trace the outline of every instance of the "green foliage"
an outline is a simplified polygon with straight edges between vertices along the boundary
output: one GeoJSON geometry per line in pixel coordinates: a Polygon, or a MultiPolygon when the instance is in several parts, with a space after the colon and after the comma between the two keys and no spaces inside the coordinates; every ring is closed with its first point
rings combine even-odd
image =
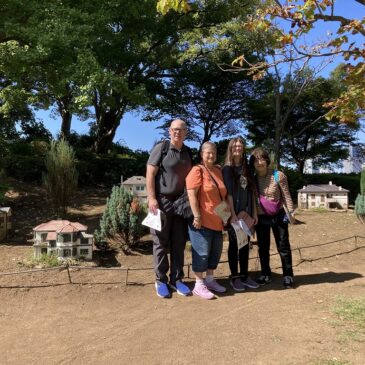
{"type": "Polygon", "coordinates": [[[60,266],[64,263],[58,260],[57,256],[53,254],[47,255],[49,254],[43,254],[38,258],[36,258],[32,257],[19,263],[19,265],[24,267],[31,268],[36,268],[34,267],[41,268],[47,268],[60,266]]]}
{"type": "Polygon", "coordinates": [[[94,235],[96,244],[99,244],[110,239],[112,239],[117,242],[124,251],[128,252],[133,246],[145,233],[146,229],[141,223],[146,214],[146,208],[137,199],[133,197],[133,194],[127,191],[121,186],[114,186],[111,194],[107,201],[106,208],[100,221],[100,229],[96,231],[94,235]]]}
{"type": "Polygon", "coordinates": [[[7,144],[7,152],[2,161],[3,167],[5,172],[8,177],[12,177],[22,181],[41,182],[42,174],[45,168],[45,155],[49,145],[45,142],[33,142],[29,143],[21,140],[18,140],[7,144]]]}
{"type": "Polygon", "coordinates": [[[363,224],[365,221],[365,168],[363,168],[361,173],[360,188],[360,193],[357,197],[355,203],[355,214],[363,224]]]}
{"type": "Polygon", "coordinates": [[[73,150],[66,141],[62,140],[60,142],[51,142],[51,147],[46,157],[45,163],[46,171],[43,176],[43,181],[49,196],[50,197],[57,212],[61,214],[65,214],[68,206],[77,189],[77,181],[78,177],[76,169],[76,163],[73,150]]]}
{"type": "Polygon", "coordinates": [[[8,185],[1,183],[0,184],[0,204],[3,204],[5,199],[5,193],[6,193],[8,189],[8,185]]]}

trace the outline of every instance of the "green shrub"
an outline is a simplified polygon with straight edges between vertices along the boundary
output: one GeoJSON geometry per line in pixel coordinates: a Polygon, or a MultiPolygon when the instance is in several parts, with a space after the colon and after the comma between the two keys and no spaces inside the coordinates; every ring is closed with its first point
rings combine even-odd
{"type": "Polygon", "coordinates": [[[114,186],[111,194],[107,201],[106,208],[100,221],[100,229],[95,231],[94,237],[97,245],[102,244],[109,239],[114,239],[125,252],[129,252],[132,248],[146,232],[146,228],[140,224],[146,214],[146,207],[141,204],[132,194],[120,186],[114,186]]]}
{"type": "Polygon", "coordinates": [[[61,266],[63,263],[59,261],[56,255],[50,254],[51,255],[46,254],[42,254],[39,258],[34,258],[33,256],[19,263],[19,265],[24,267],[31,268],[39,267],[40,268],[47,268],[61,266]]]}
{"type": "Polygon", "coordinates": [[[46,164],[46,171],[43,176],[43,181],[48,194],[52,201],[56,211],[61,214],[65,214],[68,206],[77,189],[77,175],[75,159],[73,150],[67,142],[63,140],[51,143],[51,147],[46,157],[45,166],[46,164]]]}
{"type": "Polygon", "coordinates": [[[45,147],[47,144],[41,146],[37,143],[30,143],[23,141],[8,144],[8,153],[3,159],[2,163],[6,176],[15,178],[22,181],[41,182],[43,172],[45,168],[45,159],[46,151],[45,147]]]}

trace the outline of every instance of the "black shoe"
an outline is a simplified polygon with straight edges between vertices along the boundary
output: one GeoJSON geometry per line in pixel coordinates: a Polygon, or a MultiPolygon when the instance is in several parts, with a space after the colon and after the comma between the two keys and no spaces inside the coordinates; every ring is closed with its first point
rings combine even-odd
{"type": "Polygon", "coordinates": [[[261,286],[268,284],[272,282],[272,280],[271,276],[267,275],[262,275],[255,281],[261,286]]]}
{"type": "Polygon", "coordinates": [[[283,285],[285,289],[292,289],[294,287],[294,283],[293,278],[292,276],[284,276],[283,281],[283,285]]]}

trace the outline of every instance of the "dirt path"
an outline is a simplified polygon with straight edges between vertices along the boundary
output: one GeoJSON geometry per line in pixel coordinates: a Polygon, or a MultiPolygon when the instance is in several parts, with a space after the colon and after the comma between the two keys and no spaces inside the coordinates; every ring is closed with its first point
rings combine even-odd
{"type": "MultiPolygon", "coordinates": [[[[256,291],[237,293],[232,291],[209,302],[193,296],[187,298],[176,295],[167,300],[156,297],[153,286],[153,272],[130,272],[128,286],[124,287],[125,274],[118,271],[72,271],[72,279],[76,284],[68,284],[66,271],[0,277],[0,364],[193,364],[312,365],[335,358],[360,365],[365,364],[365,343],[341,338],[343,331],[332,309],[338,297],[355,298],[365,295],[365,239],[351,239],[325,245],[319,245],[355,235],[365,236],[365,227],[360,225],[351,213],[331,213],[323,214],[302,212],[298,217],[302,224],[290,228],[292,248],[301,247],[301,252],[294,251],[296,289],[282,290],[278,256],[271,257],[275,274],[273,283],[256,291]],[[312,244],[317,247],[304,249],[312,244]]],[[[31,251],[30,245],[14,241],[0,245],[0,272],[17,270],[17,262],[31,251]]],[[[124,267],[150,267],[153,259],[147,249],[143,254],[137,252],[131,256],[117,255],[114,259],[124,267]]],[[[217,273],[223,284],[228,285],[228,264],[221,264],[217,273]]],[[[251,252],[250,268],[254,276],[257,272],[256,247],[251,252]]]]}

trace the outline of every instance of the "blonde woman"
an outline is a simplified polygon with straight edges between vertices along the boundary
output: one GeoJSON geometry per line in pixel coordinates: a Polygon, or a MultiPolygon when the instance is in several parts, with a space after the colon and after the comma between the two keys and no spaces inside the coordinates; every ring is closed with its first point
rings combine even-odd
{"type": "Polygon", "coordinates": [[[213,292],[224,293],[227,289],[219,284],[214,278],[214,271],[217,267],[220,259],[223,245],[223,237],[222,232],[224,227],[222,219],[215,213],[214,209],[221,201],[226,199],[227,191],[224,184],[221,169],[215,165],[217,154],[216,145],[211,142],[205,142],[201,148],[201,165],[194,166],[186,178],[186,186],[192,211],[195,219],[189,225],[189,235],[192,246],[192,269],[194,273],[196,281],[193,291],[194,294],[204,299],[210,299],[214,298],[213,292]]]}
{"type": "MultiPolygon", "coordinates": [[[[227,149],[225,163],[223,170],[223,177],[228,193],[228,201],[231,211],[231,217],[230,222],[235,223],[240,219],[252,222],[251,229],[257,222],[257,213],[254,195],[254,183],[248,165],[245,150],[245,145],[242,138],[234,138],[230,140],[227,149]]],[[[228,252],[228,260],[231,273],[230,280],[230,285],[235,291],[241,292],[247,288],[256,289],[260,286],[248,276],[249,248],[248,244],[238,249],[237,238],[234,230],[231,226],[228,230],[229,243],[228,252]]]]}

